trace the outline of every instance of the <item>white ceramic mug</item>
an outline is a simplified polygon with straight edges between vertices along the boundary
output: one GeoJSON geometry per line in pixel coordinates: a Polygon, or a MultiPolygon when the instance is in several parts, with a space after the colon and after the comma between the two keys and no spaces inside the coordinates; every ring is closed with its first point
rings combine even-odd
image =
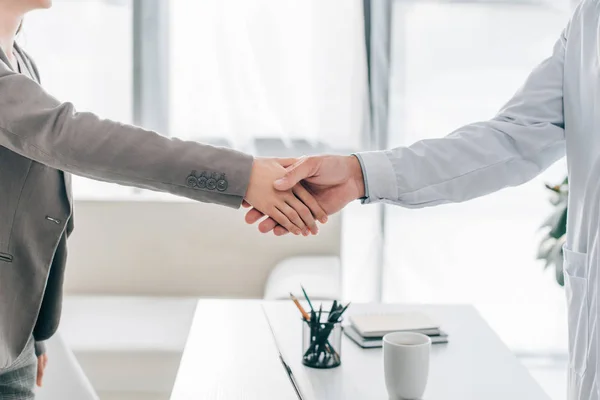
{"type": "Polygon", "coordinates": [[[386,334],[383,339],[383,350],[385,381],[390,400],[411,399],[421,399],[425,390],[428,378],[431,340],[428,336],[419,333],[399,332],[386,334]]]}

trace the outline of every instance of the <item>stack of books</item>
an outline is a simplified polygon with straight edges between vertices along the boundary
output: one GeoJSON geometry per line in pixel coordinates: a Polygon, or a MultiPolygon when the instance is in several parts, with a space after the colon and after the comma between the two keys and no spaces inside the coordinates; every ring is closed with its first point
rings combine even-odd
{"type": "Polygon", "coordinates": [[[448,334],[440,329],[440,325],[423,313],[415,312],[407,312],[405,313],[383,314],[360,314],[350,316],[348,324],[344,325],[344,333],[361,347],[366,348],[382,347],[383,338],[386,334],[394,332],[415,332],[424,334],[429,336],[433,343],[448,343],[448,334]]]}

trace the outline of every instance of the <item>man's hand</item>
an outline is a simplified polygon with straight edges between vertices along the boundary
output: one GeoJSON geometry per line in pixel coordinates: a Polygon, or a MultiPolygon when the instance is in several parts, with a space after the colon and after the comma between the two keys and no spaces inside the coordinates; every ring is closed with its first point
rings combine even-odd
{"type": "Polygon", "coordinates": [[[46,366],[48,361],[48,357],[46,353],[43,354],[39,356],[38,355],[37,370],[37,374],[36,383],[38,387],[42,386],[43,377],[46,366]]]}
{"type": "MultiPolygon", "coordinates": [[[[340,210],[353,200],[363,197],[365,193],[363,176],[359,161],[355,156],[316,156],[301,158],[292,163],[290,159],[278,161],[287,168],[287,172],[282,178],[275,181],[274,186],[277,190],[284,191],[297,186],[300,182],[316,200],[328,216],[340,210]]],[[[274,230],[275,235],[285,235],[289,230],[284,226],[279,226],[275,220],[269,218],[259,223],[259,230],[264,233],[274,230]]],[[[251,224],[257,222],[265,215],[255,208],[247,212],[246,222],[251,224]]]]}
{"type": "Polygon", "coordinates": [[[311,233],[316,234],[318,229],[314,218],[321,220],[326,217],[325,212],[309,192],[301,185],[290,184],[288,188],[276,190],[273,185],[274,181],[281,178],[287,173],[282,164],[291,164],[293,160],[279,160],[264,158],[255,158],[244,205],[254,207],[255,212],[262,216],[268,215],[273,223],[273,227],[278,224],[284,229],[298,235],[302,234],[306,236],[311,233]]]}

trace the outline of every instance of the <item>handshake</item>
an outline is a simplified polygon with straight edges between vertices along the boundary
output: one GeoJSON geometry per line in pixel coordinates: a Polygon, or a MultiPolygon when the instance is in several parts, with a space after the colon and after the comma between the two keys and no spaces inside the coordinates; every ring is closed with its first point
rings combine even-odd
{"type": "Polygon", "coordinates": [[[327,155],[296,158],[255,158],[243,206],[250,209],[246,215],[246,222],[252,224],[267,216],[259,225],[259,229],[263,234],[272,231],[279,236],[289,233],[306,236],[318,233],[317,221],[325,224],[328,215],[332,215],[354,200],[364,197],[365,193],[363,174],[359,161],[356,156],[338,156],[327,155]]]}

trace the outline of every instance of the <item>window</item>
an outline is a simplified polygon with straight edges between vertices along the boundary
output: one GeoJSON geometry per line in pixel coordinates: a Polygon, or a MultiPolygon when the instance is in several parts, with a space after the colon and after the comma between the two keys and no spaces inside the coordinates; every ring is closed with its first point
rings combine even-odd
{"type": "MultiPolygon", "coordinates": [[[[135,122],[133,114],[141,107],[147,114],[159,107],[162,115],[163,106],[147,99],[159,91],[143,86],[158,81],[144,76],[141,92],[133,74],[136,67],[146,68],[159,76],[161,83],[166,82],[168,127],[164,133],[183,138],[228,146],[259,155],[296,155],[334,150],[347,151],[361,147],[367,117],[367,78],[363,31],[362,0],[337,0],[328,2],[287,0],[276,1],[264,0],[170,0],[160,4],[168,10],[167,24],[154,24],[145,13],[151,11],[154,17],[163,16],[163,9],[152,11],[152,3],[133,0],[57,0],[51,10],[37,11],[27,18],[21,41],[39,64],[45,88],[60,100],[73,102],[78,110],[90,110],[104,117],[128,123],[135,122]],[[144,58],[133,46],[154,46],[157,38],[167,37],[168,68],[164,69],[143,65],[144,58]],[[143,29],[135,29],[134,19],[145,25],[143,29]]],[[[107,198],[127,196],[144,191],[73,177],[75,198],[107,198]]],[[[140,121],[142,125],[152,127],[151,123],[140,121]]]]}
{"type": "MultiPolygon", "coordinates": [[[[132,123],[132,5],[130,0],[94,0],[76,1],[58,0],[50,10],[35,11],[27,17],[19,41],[35,60],[39,67],[43,85],[47,91],[62,101],[72,102],[79,111],[91,111],[103,117],[127,123],[132,123]]],[[[132,192],[131,188],[94,181],[75,176],[72,181],[75,198],[105,196],[126,195],[132,192]]]]}
{"type": "MultiPolygon", "coordinates": [[[[218,139],[226,144],[254,152],[257,141],[263,143],[282,141],[289,143],[295,140],[322,143],[334,148],[358,148],[365,125],[367,81],[363,31],[362,0],[310,1],[284,0],[210,0],[204,1],[172,0],[171,4],[171,131],[174,135],[201,141],[218,139]]],[[[285,149],[272,148],[274,154],[285,149]]]]}
{"type": "Polygon", "coordinates": [[[100,0],[72,1],[58,0],[51,9],[33,12],[25,21],[21,40],[40,68],[44,86],[48,91],[60,99],[74,103],[79,110],[92,111],[104,117],[131,123],[132,107],[131,87],[132,83],[132,60],[131,5],[129,1],[104,1],[100,0]]]}
{"type": "MultiPolygon", "coordinates": [[[[465,203],[418,210],[406,210],[395,207],[386,207],[386,262],[384,294],[385,301],[407,301],[441,303],[474,303],[505,341],[516,350],[563,351],[567,342],[563,290],[555,284],[553,274],[543,272],[543,265],[535,260],[539,227],[551,210],[544,185],[561,181],[566,173],[565,164],[561,162],[528,184],[465,203]]],[[[395,2],[392,23],[392,61],[390,93],[390,146],[407,145],[421,139],[442,136],[465,124],[491,118],[522,84],[532,68],[549,55],[569,16],[566,10],[542,5],[474,2],[461,4],[395,2]]]]}

